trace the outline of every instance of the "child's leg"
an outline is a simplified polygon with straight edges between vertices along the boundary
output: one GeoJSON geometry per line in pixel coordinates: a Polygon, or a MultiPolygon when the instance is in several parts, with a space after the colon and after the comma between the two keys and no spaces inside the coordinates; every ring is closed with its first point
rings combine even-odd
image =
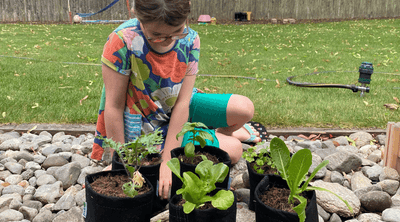
{"type": "Polygon", "coordinates": [[[230,155],[233,164],[239,161],[242,154],[242,145],[240,141],[247,140],[250,136],[248,131],[243,128],[243,125],[253,117],[254,111],[253,103],[246,97],[238,95],[228,94],[209,94],[197,93],[193,98],[190,108],[189,122],[201,122],[208,126],[211,126],[217,128],[215,135],[219,142],[219,147],[225,151],[230,155]]]}
{"type": "Polygon", "coordinates": [[[230,136],[229,136],[216,132],[215,134],[219,142],[220,149],[221,149],[228,153],[231,159],[231,163],[234,164],[236,164],[240,159],[242,155],[243,150],[242,148],[242,144],[237,138],[230,136]]]}
{"type": "MultiPolygon", "coordinates": [[[[242,126],[252,119],[254,114],[254,106],[251,100],[244,96],[233,94],[228,102],[226,110],[226,115],[227,127],[221,127],[216,130],[218,132],[225,135],[234,137],[241,141],[247,140],[250,136],[249,132],[242,126]]],[[[259,137],[259,133],[255,130],[254,130],[256,137],[255,142],[260,142],[261,138],[259,137]]]]}

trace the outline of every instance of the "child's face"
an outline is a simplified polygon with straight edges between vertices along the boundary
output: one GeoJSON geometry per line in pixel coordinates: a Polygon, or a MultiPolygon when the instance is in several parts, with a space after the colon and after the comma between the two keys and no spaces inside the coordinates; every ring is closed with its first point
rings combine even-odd
{"type": "Polygon", "coordinates": [[[173,42],[176,41],[170,37],[173,36],[171,37],[182,35],[184,31],[185,25],[186,23],[181,24],[183,25],[177,26],[171,26],[162,22],[154,22],[150,23],[142,24],[142,29],[144,34],[148,39],[151,43],[161,46],[168,46],[173,42]],[[166,38],[165,40],[162,38],[166,38]]]}

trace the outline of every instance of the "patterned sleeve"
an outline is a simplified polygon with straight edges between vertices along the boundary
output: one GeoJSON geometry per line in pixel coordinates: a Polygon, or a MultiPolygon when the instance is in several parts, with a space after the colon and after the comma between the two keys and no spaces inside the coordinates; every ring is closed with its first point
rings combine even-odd
{"type": "Polygon", "coordinates": [[[192,45],[191,43],[191,46],[189,56],[189,60],[188,65],[186,71],[186,75],[196,75],[198,72],[198,65],[200,53],[200,40],[199,35],[196,35],[192,45]]]}
{"type": "Polygon", "coordinates": [[[102,63],[106,65],[112,69],[124,75],[129,75],[131,71],[131,68],[127,45],[124,40],[122,36],[118,35],[121,33],[112,32],[109,36],[105,45],[104,46],[102,57],[101,59],[102,63]]]}

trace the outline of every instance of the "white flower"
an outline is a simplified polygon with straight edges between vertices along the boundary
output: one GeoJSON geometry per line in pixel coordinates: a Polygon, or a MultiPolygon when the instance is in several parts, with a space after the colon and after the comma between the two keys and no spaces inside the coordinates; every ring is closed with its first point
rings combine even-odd
{"type": "Polygon", "coordinates": [[[177,84],[173,86],[173,88],[168,87],[160,89],[157,90],[152,93],[151,94],[152,97],[155,97],[159,99],[157,102],[158,102],[162,105],[161,106],[165,113],[170,113],[176,101],[180,91],[182,84],[177,84]]]}
{"type": "Polygon", "coordinates": [[[139,57],[140,56],[143,54],[143,50],[144,42],[143,38],[141,36],[137,36],[132,40],[132,44],[131,48],[135,55],[139,57]]]}

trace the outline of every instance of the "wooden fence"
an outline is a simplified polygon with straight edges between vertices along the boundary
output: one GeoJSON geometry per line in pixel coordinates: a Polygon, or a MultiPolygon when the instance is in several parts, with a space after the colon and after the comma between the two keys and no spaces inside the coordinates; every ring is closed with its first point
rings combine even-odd
{"type": "MultiPolygon", "coordinates": [[[[290,18],[301,19],[340,19],[363,18],[400,17],[400,0],[191,0],[192,4],[192,12],[189,18],[197,20],[200,14],[207,14],[218,19],[224,19],[234,20],[234,12],[242,12],[251,11],[252,19],[290,18]]],[[[0,0],[0,21],[7,22],[17,21],[28,22],[68,22],[69,18],[68,13],[68,0],[0,0]]],[[[96,12],[110,4],[114,0],[70,0],[70,8],[73,16],[77,13],[91,13],[96,12]]],[[[129,18],[129,11],[127,7],[126,0],[121,0],[109,9],[99,14],[83,19],[94,20],[125,20],[129,18]]]]}

